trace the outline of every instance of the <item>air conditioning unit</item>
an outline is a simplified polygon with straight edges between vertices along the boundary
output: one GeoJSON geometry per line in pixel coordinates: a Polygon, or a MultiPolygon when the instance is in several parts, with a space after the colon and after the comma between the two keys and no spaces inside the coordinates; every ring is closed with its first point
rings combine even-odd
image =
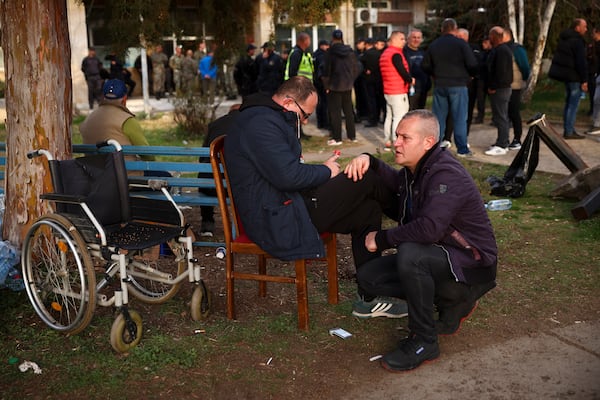
{"type": "Polygon", "coordinates": [[[378,10],[373,8],[356,8],[356,23],[361,24],[373,24],[377,23],[378,10]]]}

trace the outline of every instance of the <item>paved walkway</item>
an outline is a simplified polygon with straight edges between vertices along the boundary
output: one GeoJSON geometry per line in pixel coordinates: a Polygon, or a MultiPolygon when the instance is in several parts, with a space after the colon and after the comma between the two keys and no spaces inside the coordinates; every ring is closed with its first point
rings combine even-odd
{"type": "MultiPolygon", "coordinates": [[[[469,140],[471,148],[475,155],[473,160],[492,163],[509,166],[518,151],[511,151],[503,156],[488,156],[484,153],[495,140],[497,135],[497,129],[488,123],[472,125],[469,140]]],[[[384,142],[382,124],[375,128],[366,128],[361,124],[357,124],[357,135],[358,143],[345,142],[340,146],[335,148],[340,149],[344,155],[356,155],[366,152],[374,154],[378,151],[383,151],[384,142]]],[[[600,135],[596,136],[586,135],[585,140],[572,140],[567,142],[573,149],[590,167],[600,165],[600,135]]],[[[571,173],[542,141],[537,170],[542,171],[568,175],[571,173]]],[[[324,148],[320,153],[304,154],[305,161],[320,161],[325,159],[333,148],[324,148]]],[[[317,129],[315,124],[311,123],[304,129],[308,135],[323,136],[329,132],[317,129]]],[[[551,124],[557,132],[562,132],[561,122],[557,121],[551,124]]],[[[583,132],[588,125],[582,125],[577,128],[583,132]]],[[[527,127],[524,127],[523,138],[527,135],[527,127]]],[[[455,152],[455,146],[450,149],[455,152]]]]}

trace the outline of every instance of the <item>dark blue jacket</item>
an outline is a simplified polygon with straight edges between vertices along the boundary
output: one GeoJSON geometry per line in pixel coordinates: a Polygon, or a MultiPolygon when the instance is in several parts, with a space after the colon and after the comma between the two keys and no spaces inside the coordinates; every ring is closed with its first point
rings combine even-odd
{"type": "Polygon", "coordinates": [[[242,224],[249,238],[274,257],[285,260],[322,257],[325,253],[323,244],[317,231],[312,223],[300,191],[314,188],[328,181],[332,172],[326,166],[305,164],[301,162],[300,122],[296,113],[286,111],[269,97],[259,94],[247,96],[225,140],[225,159],[228,169],[232,191],[242,224]]]}
{"type": "Polygon", "coordinates": [[[397,191],[399,198],[399,225],[394,228],[378,232],[376,239],[379,250],[397,246],[403,242],[410,242],[439,245],[446,251],[452,272],[457,281],[473,284],[489,282],[496,278],[497,248],[494,232],[479,191],[471,176],[460,163],[445,149],[435,146],[426,154],[417,167],[414,176],[407,167],[398,170],[371,156],[371,166],[382,179],[393,190],[397,191]],[[457,237],[465,240],[459,242],[457,237]],[[472,248],[466,248],[465,243],[472,248]]]}
{"type": "Polygon", "coordinates": [[[445,34],[432,42],[425,54],[421,66],[424,71],[432,76],[436,87],[454,87],[467,86],[470,82],[472,76],[476,76],[478,69],[478,63],[472,50],[468,44],[463,40],[458,38],[451,34],[445,34]]]}
{"type": "Polygon", "coordinates": [[[273,52],[267,58],[263,58],[262,53],[257,56],[255,60],[255,64],[257,69],[257,84],[258,90],[262,93],[270,95],[274,94],[283,81],[283,71],[285,65],[282,58],[277,54],[273,52]]]}

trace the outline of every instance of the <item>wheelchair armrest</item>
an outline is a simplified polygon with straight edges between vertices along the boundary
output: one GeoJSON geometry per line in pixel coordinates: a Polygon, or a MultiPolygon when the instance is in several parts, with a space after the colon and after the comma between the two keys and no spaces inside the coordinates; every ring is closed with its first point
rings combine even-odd
{"type": "Polygon", "coordinates": [[[68,203],[77,204],[84,203],[87,197],[82,195],[73,195],[53,193],[49,193],[45,194],[41,194],[40,199],[48,200],[63,203],[68,203]]]}

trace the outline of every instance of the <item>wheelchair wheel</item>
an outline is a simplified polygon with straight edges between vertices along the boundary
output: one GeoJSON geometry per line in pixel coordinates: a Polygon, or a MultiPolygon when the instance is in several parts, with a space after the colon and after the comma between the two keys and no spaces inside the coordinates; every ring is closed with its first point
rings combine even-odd
{"type": "Polygon", "coordinates": [[[203,320],[207,318],[210,312],[212,304],[211,298],[211,294],[202,280],[200,283],[195,289],[192,296],[191,303],[191,316],[194,321],[198,321],[203,320]]]}
{"type": "Polygon", "coordinates": [[[138,345],[141,339],[142,333],[142,319],[138,312],[132,311],[128,311],[130,322],[129,324],[123,313],[120,313],[113,323],[110,335],[110,341],[111,345],[115,351],[122,353],[126,352],[138,345]]]}
{"type": "Polygon", "coordinates": [[[91,321],[96,305],[96,282],[94,268],[85,242],[79,233],[65,217],[57,214],[50,214],[40,218],[33,223],[26,236],[23,244],[22,267],[27,294],[38,316],[53,329],[70,334],[75,334],[83,330],[91,321]]]}
{"type": "Polygon", "coordinates": [[[128,276],[130,280],[128,287],[131,294],[140,300],[150,304],[157,304],[162,303],[170,299],[178,292],[181,282],[171,284],[159,281],[160,275],[167,274],[174,279],[185,271],[187,271],[187,265],[184,246],[172,239],[168,244],[166,243],[160,246],[144,250],[140,255],[134,257],[133,261],[128,266],[128,276]],[[147,271],[149,267],[152,271],[147,271]]]}

